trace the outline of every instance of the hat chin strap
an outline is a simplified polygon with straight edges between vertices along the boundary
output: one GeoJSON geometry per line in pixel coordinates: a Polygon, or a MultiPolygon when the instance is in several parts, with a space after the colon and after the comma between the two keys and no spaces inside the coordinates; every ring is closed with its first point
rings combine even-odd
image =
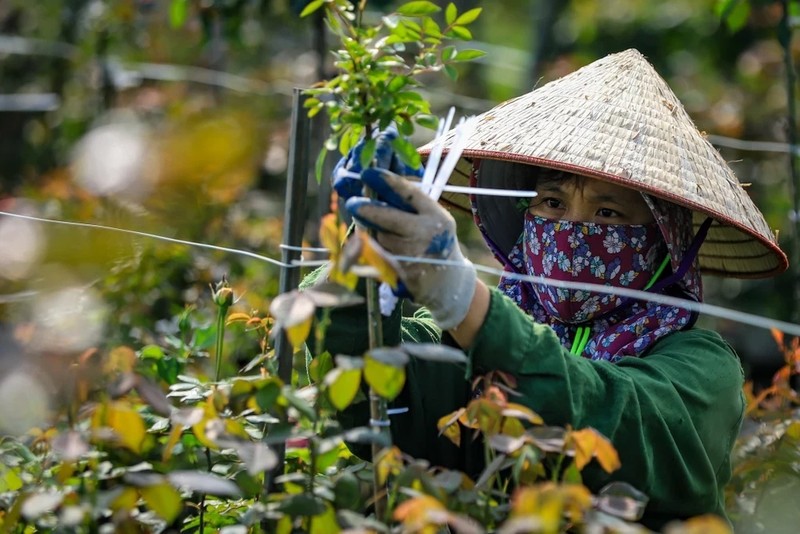
{"type": "Polygon", "coordinates": [[[656,293],[661,293],[662,291],[683,279],[686,273],[694,262],[699,252],[701,246],[705,240],[713,220],[711,217],[707,217],[700,227],[691,244],[684,255],[679,265],[677,270],[667,277],[654,284],[645,291],[656,293]]]}

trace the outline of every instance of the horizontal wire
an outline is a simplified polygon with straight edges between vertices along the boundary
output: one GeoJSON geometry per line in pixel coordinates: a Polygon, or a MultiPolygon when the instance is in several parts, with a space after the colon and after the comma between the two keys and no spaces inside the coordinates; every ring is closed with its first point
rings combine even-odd
{"type": "MultiPolygon", "coordinates": [[[[474,267],[480,272],[490,275],[569,289],[589,291],[649,301],[681,308],[747,325],[768,329],[775,328],[787,334],[800,337],[800,325],[719,306],[670,296],[625,288],[585,283],[564,281],[508,272],[498,268],[478,264],[474,267]]],[[[38,222],[118,232],[177,244],[226,252],[255,259],[285,268],[316,267],[327,264],[328,260],[294,261],[289,264],[245,250],[226,247],[178,239],[150,233],[96,224],[45,218],[0,211],[0,215],[38,222]]],[[[439,265],[464,266],[462,262],[397,255],[393,259],[405,263],[425,263],[439,265]]]]}
{"type": "Polygon", "coordinates": [[[298,251],[303,252],[305,251],[319,253],[327,253],[330,251],[326,248],[322,247],[315,247],[295,246],[283,244],[279,244],[279,248],[292,251],[298,251]]]}
{"type": "Polygon", "coordinates": [[[0,215],[44,223],[59,224],[69,226],[103,230],[144,237],[177,244],[227,252],[260,260],[281,267],[292,267],[292,264],[287,264],[278,260],[245,250],[231,248],[169,237],[157,234],[102,225],[98,224],[59,220],[20,214],[4,211],[0,211],[0,215]]]}

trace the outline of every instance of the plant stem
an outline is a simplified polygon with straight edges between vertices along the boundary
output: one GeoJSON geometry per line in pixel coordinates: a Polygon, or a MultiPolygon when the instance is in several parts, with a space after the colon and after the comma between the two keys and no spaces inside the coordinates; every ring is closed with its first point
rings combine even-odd
{"type": "Polygon", "coordinates": [[[221,378],[221,371],[223,355],[224,338],[225,328],[225,320],[227,312],[227,308],[223,306],[218,306],[217,315],[217,320],[216,331],[217,331],[216,346],[215,382],[219,382],[221,378]]]}
{"type": "MultiPolygon", "coordinates": [[[[206,495],[204,492],[201,496],[200,504],[199,517],[199,523],[198,530],[199,534],[204,534],[204,530],[205,526],[204,524],[205,506],[206,495]]],[[[207,446],[205,451],[208,467],[208,472],[211,472],[212,468],[212,464],[210,450],[207,446]]]]}

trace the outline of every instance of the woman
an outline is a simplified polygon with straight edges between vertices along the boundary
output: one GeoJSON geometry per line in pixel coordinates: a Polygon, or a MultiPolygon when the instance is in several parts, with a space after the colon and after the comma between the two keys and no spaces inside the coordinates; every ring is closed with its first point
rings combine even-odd
{"type": "MultiPolygon", "coordinates": [[[[767,225],[720,156],[701,136],[671,91],[639,53],[631,50],[607,57],[482,115],[452,181],[464,176],[481,187],[535,190],[536,196],[520,205],[518,198],[474,196],[469,200],[477,225],[506,272],[497,289],[486,287],[457,247],[453,217],[408,180],[382,170],[366,170],[361,177],[379,195],[379,201],[353,196],[345,205],[359,223],[376,229],[379,242],[397,256],[445,260],[439,266],[426,261],[404,263],[404,282],[416,302],[426,307],[413,318],[401,318],[396,312],[384,325],[387,345],[408,341],[440,341],[461,347],[469,357],[472,374],[501,369],[517,377],[520,402],[534,409],[551,425],[594,428],[607,436],[618,450],[623,467],[610,475],[590,464],[583,473],[586,486],[596,491],[612,480],[625,480],[650,497],[643,524],[657,529],[669,520],[713,512],[724,517],[723,488],[730,476],[730,453],[743,418],[742,371],[736,355],[717,334],[694,327],[696,315],[683,308],[578,288],[557,282],[582,282],[643,291],[698,301],[703,298],[699,270],[730,276],[768,276],[785,270],[787,262],[767,225]],[[542,276],[556,282],[538,283],[519,275],[542,276]]],[[[438,418],[466,404],[470,394],[463,371],[433,362],[411,361],[406,389],[393,403],[392,432],[396,443],[410,454],[469,471],[478,467],[474,448],[457,449],[435,433],[438,418]]],[[[328,338],[328,350],[356,355],[367,349],[361,309],[337,310],[328,338]]],[[[350,412],[347,417],[366,420],[365,405],[350,412]]]]}

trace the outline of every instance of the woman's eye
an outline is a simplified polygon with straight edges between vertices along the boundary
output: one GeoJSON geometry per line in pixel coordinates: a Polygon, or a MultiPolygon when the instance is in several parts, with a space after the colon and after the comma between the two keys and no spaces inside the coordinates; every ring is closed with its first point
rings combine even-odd
{"type": "Polygon", "coordinates": [[[557,209],[561,207],[561,201],[555,198],[545,198],[542,203],[548,207],[549,208],[553,209],[557,209]]]}
{"type": "Polygon", "coordinates": [[[619,216],[620,214],[614,210],[607,208],[602,208],[598,210],[597,215],[604,218],[610,218],[619,216]]]}

